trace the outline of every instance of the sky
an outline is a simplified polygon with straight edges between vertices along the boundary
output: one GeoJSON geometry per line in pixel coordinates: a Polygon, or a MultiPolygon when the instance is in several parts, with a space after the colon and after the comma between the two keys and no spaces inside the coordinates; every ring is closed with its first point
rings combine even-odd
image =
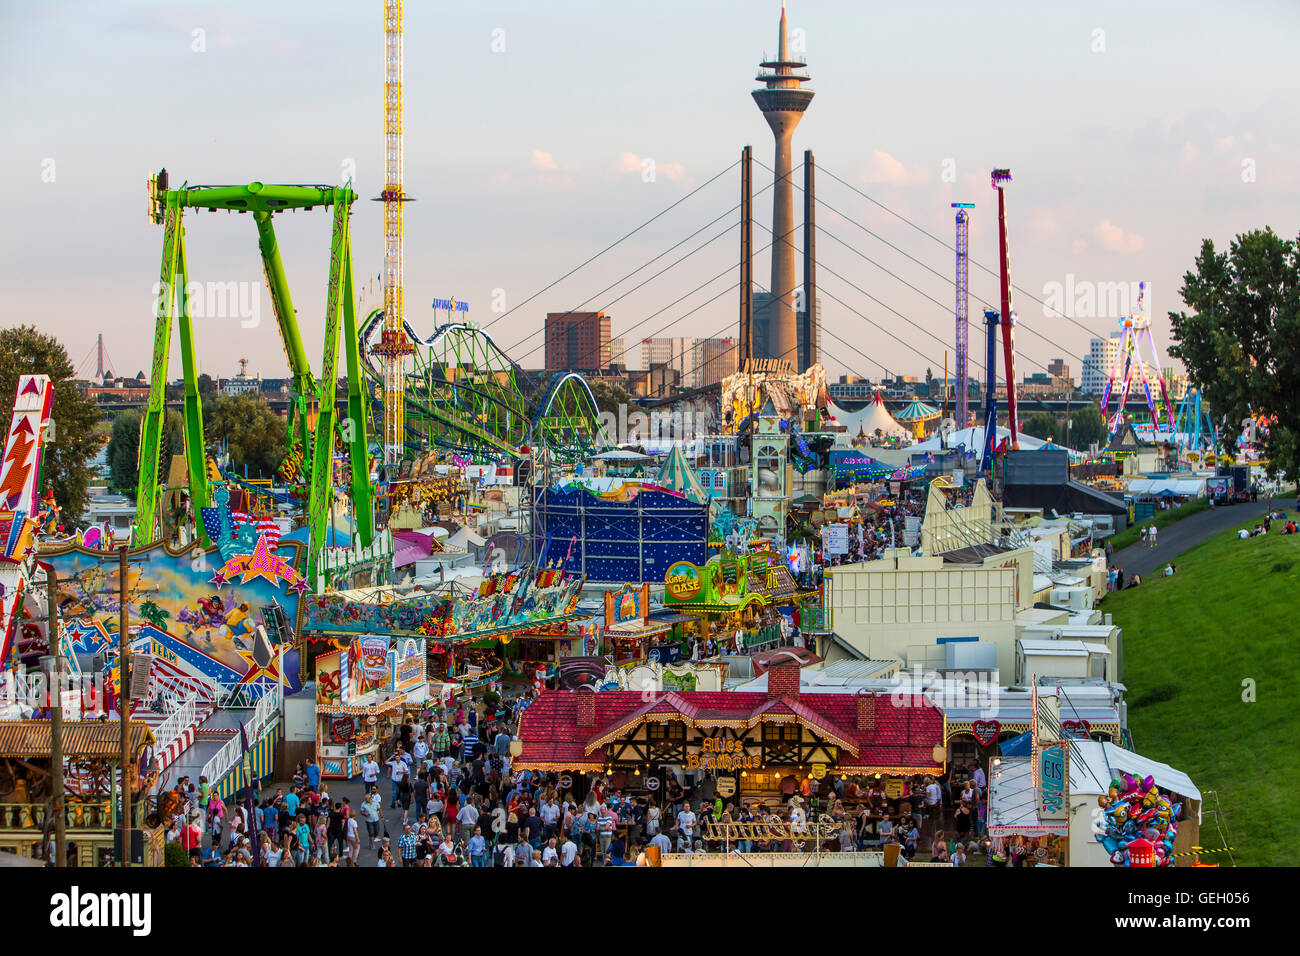
{"type": "MultiPolygon", "coordinates": [[[[1077,376],[1091,336],[1116,329],[1118,290],[1148,282],[1147,310],[1161,351],[1169,347],[1168,311],[1182,308],[1176,291],[1207,236],[1222,248],[1238,233],[1267,225],[1288,238],[1300,233],[1300,129],[1293,106],[1300,96],[1300,5],[1289,0],[1002,3],[791,0],[788,14],[794,51],[806,60],[816,96],[795,135],[795,149],[816,152],[823,351],[829,375],[940,374],[953,349],[953,201],[971,201],[972,372],[982,375],[981,311],[996,299],[997,233],[992,167],[1012,168],[1006,199],[1019,377],[1062,356],[1077,376]]],[[[775,53],[780,4],[771,0],[547,0],[486,2],[407,0],[405,15],[405,142],[407,319],[424,334],[434,327],[433,299],[455,297],[523,367],[541,367],[544,313],[582,308],[608,311],[615,337],[735,335],[737,314],[738,204],[740,148],[755,147],[755,248],[769,241],[772,137],[751,96],[760,59],[775,53]],[[606,254],[526,300],[719,173],[724,174],[606,254]],[[654,279],[650,277],[700,245],[704,247],[654,279]]],[[[100,332],[117,374],[150,368],[162,230],[146,218],[146,175],[165,165],[174,185],[262,182],[338,184],[354,178],[353,255],[363,314],[378,302],[382,253],[381,204],[368,201],[382,186],[382,3],[335,0],[256,2],[0,2],[0,267],[6,326],[32,322],[62,338],[75,365],[87,358],[100,332]]],[[[219,289],[240,282],[244,301],[195,322],[200,371],[229,377],[247,357],[250,371],[279,377],[287,372],[248,216],[190,213],[186,233],[191,279],[219,289]]],[[[320,367],[330,220],[320,209],[283,217],[277,229],[308,356],[320,367]]],[[[758,255],[754,275],[766,287],[768,256],[758,255]]],[[[179,375],[179,346],[174,346],[168,377],[179,375]]]]}

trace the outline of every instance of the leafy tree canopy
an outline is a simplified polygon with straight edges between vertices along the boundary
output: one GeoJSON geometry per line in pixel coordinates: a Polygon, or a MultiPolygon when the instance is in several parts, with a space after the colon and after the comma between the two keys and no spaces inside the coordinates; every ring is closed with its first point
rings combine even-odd
{"type": "Polygon", "coordinates": [[[1224,252],[1217,252],[1212,240],[1204,239],[1194,270],[1186,272],[1180,295],[1190,312],[1170,312],[1175,342],[1169,352],[1183,362],[1193,385],[1199,386],[1217,423],[1223,423],[1219,437],[1233,453],[1242,421],[1250,415],[1277,416],[1263,440],[1271,474],[1300,475],[1300,240],[1284,240],[1267,227],[1238,235],[1224,252]]]}

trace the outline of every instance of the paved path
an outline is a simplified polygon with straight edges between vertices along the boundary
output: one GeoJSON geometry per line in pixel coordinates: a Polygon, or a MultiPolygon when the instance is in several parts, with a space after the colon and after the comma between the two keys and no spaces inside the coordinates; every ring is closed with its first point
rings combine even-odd
{"type": "MultiPolygon", "coordinates": [[[[1222,532],[1253,518],[1261,517],[1268,509],[1268,499],[1262,496],[1258,502],[1213,507],[1161,528],[1157,535],[1157,547],[1151,548],[1140,540],[1113,555],[1110,564],[1124,569],[1126,580],[1136,573],[1145,578],[1154,573],[1192,547],[1222,532]]],[[[1273,497],[1273,510],[1294,513],[1295,499],[1288,497],[1273,497]]]]}

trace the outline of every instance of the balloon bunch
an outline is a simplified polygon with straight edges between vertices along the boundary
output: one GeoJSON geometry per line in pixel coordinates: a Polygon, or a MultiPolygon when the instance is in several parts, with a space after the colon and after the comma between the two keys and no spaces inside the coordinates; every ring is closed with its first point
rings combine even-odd
{"type": "Polygon", "coordinates": [[[1182,805],[1172,803],[1168,796],[1160,792],[1151,776],[1140,779],[1125,773],[1121,778],[1112,780],[1107,794],[1098,797],[1101,813],[1094,829],[1094,836],[1110,854],[1110,861],[1117,866],[1173,866],[1173,846],[1182,805]]]}

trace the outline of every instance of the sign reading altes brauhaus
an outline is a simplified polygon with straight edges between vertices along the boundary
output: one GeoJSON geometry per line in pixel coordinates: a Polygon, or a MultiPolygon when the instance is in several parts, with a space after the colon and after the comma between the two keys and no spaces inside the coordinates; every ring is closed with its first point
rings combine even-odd
{"type": "Polygon", "coordinates": [[[700,752],[686,754],[686,770],[703,769],[724,771],[757,769],[762,763],[759,755],[746,753],[744,742],[739,740],[715,737],[704,737],[700,743],[700,752]]]}

